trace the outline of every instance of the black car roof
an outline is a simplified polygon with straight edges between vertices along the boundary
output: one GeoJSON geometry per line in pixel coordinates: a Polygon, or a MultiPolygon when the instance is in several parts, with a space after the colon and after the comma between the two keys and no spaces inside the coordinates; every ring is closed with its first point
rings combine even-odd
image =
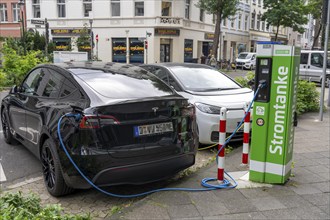
{"type": "MultiPolygon", "coordinates": [[[[141,71],[147,71],[142,68],[135,65],[118,63],[108,62],[101,62],[97,61],[93,62],[88,61],[84,62],[66,62],[62,63],[46,64],[40,65],[42,66],[57,67],[59,68],[68,70],[69,69],[86,69],[101,70],[107,72],[119,73],[126,74],[133,74],[137,72],[135,71],[140,71],[137,73],[141,73],[141,71]]],[[[69,71],[72,73],[76,75],[82,74],[81,73],[73,71],[69,71]]]]}

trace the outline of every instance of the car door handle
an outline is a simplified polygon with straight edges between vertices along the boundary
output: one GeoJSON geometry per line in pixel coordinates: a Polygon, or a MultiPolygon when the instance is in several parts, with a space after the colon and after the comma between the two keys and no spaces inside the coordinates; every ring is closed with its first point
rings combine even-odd
{"type": "Polygon", "coordinates": [[[306,68],[306,66],[303,66],[303,68],[306,68]]]}
{"type": "Polygon", "coordinates": [[[310,67],[308,64],[307,68],[309,69],[310,67]]]}

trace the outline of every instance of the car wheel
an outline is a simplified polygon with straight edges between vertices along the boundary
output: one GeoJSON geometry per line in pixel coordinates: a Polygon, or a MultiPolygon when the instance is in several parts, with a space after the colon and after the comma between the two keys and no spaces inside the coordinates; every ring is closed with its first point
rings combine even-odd
{"type": "Polygon", "coordinates": [[[58,155],[56,152],[56,149],[54,145],[51,141],[50,139],[47,139],[43,145],[42,148],[41,156],[42,168],[44,180],[45,185],[49,193],[54,196],[62,196],[70,193],[74,190],[73,189],[67,186],[63,178],[58,155]]]}
{"type": "Polygon", "coordinates": [[[17,144],[17,142],[15,138],[13,136],[10,130],[11,130],[9,125],[7,116],[4,110],[5,109],[2,109],[1,114],[2,129],[3,131],[4,139],[7,144],[17,144]]]}

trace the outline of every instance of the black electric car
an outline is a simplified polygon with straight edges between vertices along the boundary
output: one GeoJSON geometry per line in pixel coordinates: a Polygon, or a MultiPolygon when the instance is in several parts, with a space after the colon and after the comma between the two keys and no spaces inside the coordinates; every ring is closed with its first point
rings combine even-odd
{"type": "Polygon", "coordinates": [[[14,86],[1,103],[1,120],[5,141],[12,144],[17,141],[21,143],[37,156],[41,160],[45,184],[50,194],[56,196],[68,194],[75,188],[85,189],[91,187],[79,174],[71,163],[61,147],[57,131],[59,118],[68,112],[80,116],[75,118],[64,117],[59,127],[60,134],[66,148],[75,162],[88,178],[95,184],[99,186],[104,186],[124,184],[141,184],[166,178],[194,164],[198,141],[196,130],[195,109],[186,99],[179,95],[161,80],[140,67],[124,64],[96,62],[69,63],[40,65],[31,70],[20,86],[14,86]]]}

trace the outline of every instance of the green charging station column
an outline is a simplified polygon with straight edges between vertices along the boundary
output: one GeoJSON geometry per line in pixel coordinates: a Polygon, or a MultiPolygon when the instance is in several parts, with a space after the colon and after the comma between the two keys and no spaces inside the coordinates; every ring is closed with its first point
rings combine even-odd
{"type": "Polygon", "coordinates": [[[286,182],[290,176],[292,159],[294,135],[294,126],[299,72],[300,56],[300,48],[286,45],[266,44],[257,44],[257,55],[256,74],[255,78],[256,88],[261,84],[266,85],[260,89],[253,106],[252,134],[250,158],[250,170],[249,179],[256,182],[281,184],[286,182]]]}

